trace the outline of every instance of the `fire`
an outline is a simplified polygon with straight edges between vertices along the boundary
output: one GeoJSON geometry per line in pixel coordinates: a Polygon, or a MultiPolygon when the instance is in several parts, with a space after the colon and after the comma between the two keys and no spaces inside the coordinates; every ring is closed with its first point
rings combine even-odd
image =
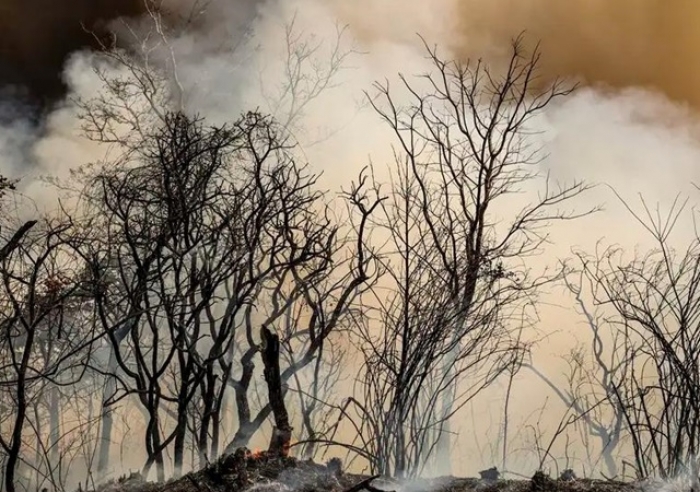
{"type": "Polygon", "coordinates": [[[263,457],[264,455],[265,454],[263,450],[259,449],[255,449],[250,452],[250,457],[253,459],[259,459],[263,457]]]}
{"type": "MultiPolygon", "coordinates": [[[[254,449],[246,451],[246,457],[249,459],[256,460],[268,458],[272,457],[272,453],[268,450],[259,449],[258,447],[254,449]]],[[[286,444],[280,452],[279,457],[285,458],[289,457],[291,448],[291,444],[286,444]]]]}

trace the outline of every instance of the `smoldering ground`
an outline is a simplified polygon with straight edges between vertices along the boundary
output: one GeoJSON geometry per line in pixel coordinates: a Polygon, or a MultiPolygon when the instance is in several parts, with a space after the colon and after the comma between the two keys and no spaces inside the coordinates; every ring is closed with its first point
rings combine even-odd
{"type": "MultiPolygon", "coordinates": [[[[683,0],[433,0],[272,0],[256,4],[251,28],[256,41],[244,57],[224,47],[240,14],[237,1],[215,0],[207,8],[215,9],[192,30],[172,39],[180,61],[178,68],[191,95],[191,109],[215,120],[234,118],[243,109],[265,105],[259,79],[270,88],[279,82],[285,52],[284,25],[296,15],[296,27],[329,45],[337,22],[349,24],[349,39],[362,53],[352,58],[332,88],[307,109],[303,123],[310,128],[330,128],[332,136],[304,151],[314,170],[325,171],[323,184],[333,191],[346,184],[372,158],[378,172],[393,160],[390,139],[375,114],[356,105],[374,80],[393,79],[399,70],[410,77],[427,69],[418,32],[431,44],[437,43],[443,57],[483,57],[487,63],[502,61],[512,38],[525,29],[528,47],[541,38],[543,81],[560,75],[588,86],[551,107],[536,123],[540,140],[549,154],[542,164],[558,178],[610,183],[629,197],[641,192],[652,202],[666,202],[678,193],[693,193],[692,184],[700,179],[700,151],[695,110],[700,104],[700,40],[692,28],[696,3],[683,0]]],[[[55,82],[62,80],[71,96],[89,97],[96,92],[90,54],[75,51],[91,45],[78,19],[99,23],[113,18],[111,13],[130,16],[141,14],[141,0],[102,2],[72,1],[76,9],[66,9],[66,4],[6,1],[1,5],[9,14],[0,14],[3,51],[2,62],[10,67],[10,80],[47,94],[63,94],[55,82]],[[101,10],[120,4],[120,10],[101,10]]],[[[1,169],[22,169],[23,174],[62,174],[72,167],[100,158],[101,152],[83,140],[69,100],[47,116],[41,136],[32,141],[24,125],[13,125],[12,142],[5,143],[8,132],[0,132],[1,169]],[[22,151],[6,151],[20,141],[22,151]]],[[[640,232],[610,200],[610,194],[603,190],[587,197],[592,202],[610,202],[606,212],[553,232],[557,252],[566,255],[573,244],[590,245],[602,236],[635,244],[640,232]]],[[[569,311],[543,313],[542,332],[555,333],[533,355],[540,366],[558,375],[558,356],[569,349],[576,321],[569,311]]],[[[470,416],[460,415],[460,424],[455,426],[464,462],[469,458],[469,472],[494,464],[472,442],[470,416]]],[[[549,391],[524,376],[514,397],[523,416],[532,413],[549,391]]],[[[173,9],[184,16],[193,6],[189,0],[180,0],[173,9]]],[[[482,442],[489,439],[489,431],[480,426],[482,442]]],[[[484,408],[480,418],[500,413],[484,408]]]]}

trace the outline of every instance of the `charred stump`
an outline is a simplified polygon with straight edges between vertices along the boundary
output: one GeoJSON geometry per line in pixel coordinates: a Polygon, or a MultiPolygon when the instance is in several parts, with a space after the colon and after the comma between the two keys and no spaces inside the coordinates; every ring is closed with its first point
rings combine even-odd
{"type": "Polygon", "coordinates": [[[531,477],[530,490],[532,492],[543,492],[557,489],[553,485],[553,480],[546,474],[543,471],[539,470],[531,477]]]}
{"type": "Polygon", "coordinates": [[[272,456],[288,456],[291,442],[292,431],[287,410],[284,401],[284,394],[282,384],[280,368],[280,344],[279,337],[264,326],[261,329],[261,354],[264,366],[264,377],[267,385],[269,402],[274,418],[274,425],[268,451],[272,456]]]}
{"type": "Polygon", "coordinates": [[[577,479],[577,477],[573,469],[568,468],[563,471],[560,475],[560,480],[563,481],[573,481],[577,479]]]}
{"type": "Polygon", "coordinates": [[[485,470],[479,471],[480,477],[483,481],[493,482],[498,481],[499,477],[500,477],[500,473],[496,467],[493,467],[485,470]]]}

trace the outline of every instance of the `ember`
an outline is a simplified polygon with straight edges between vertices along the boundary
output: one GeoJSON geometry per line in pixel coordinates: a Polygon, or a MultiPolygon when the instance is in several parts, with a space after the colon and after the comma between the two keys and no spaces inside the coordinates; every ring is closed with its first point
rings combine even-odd
{"type": "Polygon", "coordinates": [[[255,459],[261,459],[265,457],[266,453],[265,451],[258,449],[250,451],[250,458],[255,459]]]}

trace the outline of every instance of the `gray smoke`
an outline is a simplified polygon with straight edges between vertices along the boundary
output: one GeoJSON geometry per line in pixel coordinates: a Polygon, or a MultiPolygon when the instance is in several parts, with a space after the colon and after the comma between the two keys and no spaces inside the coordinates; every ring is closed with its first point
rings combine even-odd
{"type": "MultiPolygon", "coordinates": [[[[379,179],[392,159],[392,147],[386,129],[361,101],[374,80],[395,79],[398,71],[410,76],[428,69],[421,43],[414,33],[422,33],[430,43],[439,43],[443,57],[485,56],[487,61],[498,61],[511,36],[532,21],[532,35],[547,37],[543,63],[552,44],[562,38],[548,36],[550,23],[542,26],[535,18],[536,7],[517,17],[505,7],[513,2],[486,0],[352,0],[274,0],[246,3],[212,0],[206,9],[196,9],[190,0],[172,0],[166,18],[175,20],[169,42],[176,56],[178,75],[187,94],[188,109],[218,122],[235,119],[244,109],[270,110],[285,80],[286,26],[294,19],[297,34],[321,46],[314,59],[322,65],[334,40],[337,24],[350,24],[342,46],[356,51],[329,89],[307,106],[297,128],[307,158],[315,170],[324,172],[323,185],[335,192],[373,158],[379,179]],[[463,7],[470,4],[484,23],[467,22],[463,7]],[[175,29],[183,18],[195,19],[184,29],[175,29]]],[[[580,32],[596,32],[596,22],[607,23],[606,10],[587,9],[579,30],[572,33],[572,44],[561,43],[545,73],[554,74],[569,54],[587,64],[561,70],[572,79],[580,75],[609,86],[602,90],[594,83],[554,106],[533,124],[549,155],[543,164],[555,178],[608,182],[629,199],[642,192],[651,203],[667,204],[677,193],[694,194],[693,182],[700,182],[698,124],[695,112],[678,102],[693,99],[685,84],[671,85],[672,80],[684,80],[687,68],[655,55],[658,72],[654,83],[632,71],[615,84],[606,56],[614,56],[606,50],[579,50],[580,32]]],[[[25,176],[24,191],[49,208],[55,202],[33,177],[44,173],[66,177],[69,169],[104,156],[104,150],[82,138],[71,97],[92,98],[101,88],[93,70],[95,57],[84,50],[91,43],[80,41],[63,50],[59,62],[47,63],[43,72],[63,81],[68,98],[46,115],[38,127],[14,117],[7,120],[0,135],[0,171],[25,176]]],[[[605,188],[587,196],[589,203],[607,202],[607,212],[553,231],[554,244],[547,258],[567,255],[574,244],[590,249],[600,236],[612,242],[636,245],[642,232],[615,202],[605,188]]],[[[541,331],[550,335],[534,355],[541,369],[556,375],[562,369],[558,356],[570,349],[572,337],[578,337],[577,319],[569,309],[543,306],[541,331]]],[[[523,416],[530,415],[550,392],[542,384],[520,380],[512,404],[523,416]]],[[[470,471],[490,466],[473,443],[471,416],[460,414],[460,452],[470,471]]],[[[500,401],[481,404],[475,411],[484,431],[490,417],[498,414],[500,401]]],[[[661,54],[671,49],[654,28],[649,30],[661,54]]],[[[28,44],[38,54],[51,51],[38,36],[28,44]]],[[[131,18],[130,24],[147,33],[150,20],[131,18]]],[[[109,24],[125,39],[124,21],[109,24]]],[[[569,15],[551,6],[552,19],[569,15]]],[[[697,48],[674,40],[675,46],[691,51],[697,48]]],[[[543,2],[523,2],[524,7],[548,5],[543,2]]],[[[560,297],[552,302],[565,307],[567,300],[560,297]]],[[[584,40],[593,46],[596,38],[588,35],[584,40]]],[[[127,15],[143,13],[137,7],[127,15]]]]}

